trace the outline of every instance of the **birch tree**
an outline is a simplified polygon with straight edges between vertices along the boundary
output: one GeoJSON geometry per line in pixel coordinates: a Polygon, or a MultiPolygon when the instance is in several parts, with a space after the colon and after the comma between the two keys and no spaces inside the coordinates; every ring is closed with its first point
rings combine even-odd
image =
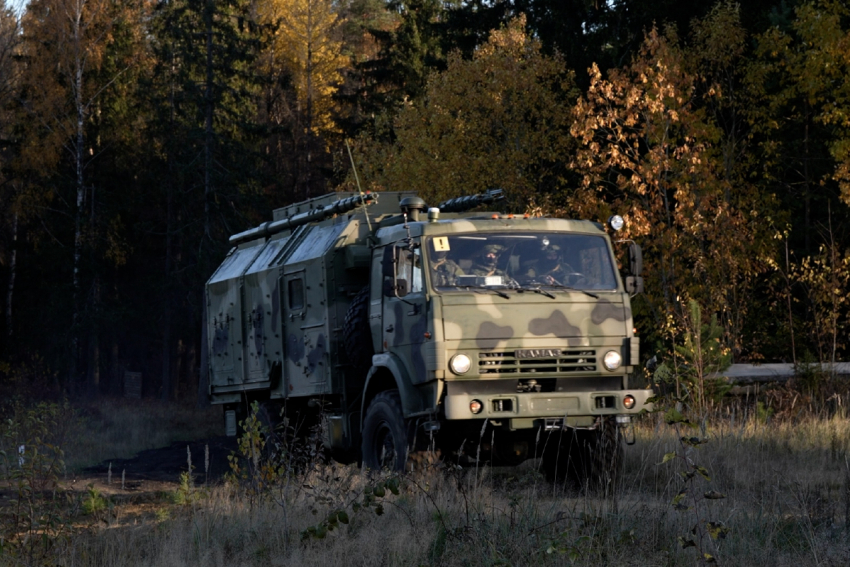
{"type": "MultiPolygon", "coordinates": [[[[19,84],[20,65],[15,60],[20,44],[20,30],[19,21],[15,13],[3,0],[0,4],[0,138],[6,140],[10,139],[14,116],[8,109],[11,101],[15,98],[19,84]]],[[[13,304],[17,264],[17,250],[19,219],[18,194],[16,181],[7,175],[0,180],[0,203],[4,212],[0,218],[0,226],[9,226],[11,234],[8,244],[4,247],[0,239],[0,265],[8,265],[9,275],[5,297],[5,329],[7,337],[13,337],[13,304]]],[[[0,163],[0,167],[8,172],[8,163],[0,163]]]]}
{"type": "Polygon", "coordinates": [[[72,269],[72,311],[70,331],[70,378],[77,381],[79,372],[87,372],[91,387],[99,386],[99,353],[96,333],[92,334],[92,347],[87,356],[88,364],[81,364],[82,326],[84,311],[96,311],[100,296],[99,281],[96,272],[86,279],[89,286],[84,290],[84,255],[91,242],[92,228],[99,220],[95,187],[88,181],[102,148],[89,134],[91,119],[103,94],[120,76],[126,68],[117,68],[109,77],[99,73],[112,43],[115,24],[134,9],[138,12],[142,4],[116,4],[108,0],[32,0],[23,18],[23,51],[27,62],[21,98],[22,106],[33,123],[23,144],[21,156],[25,168],[57,167],[62,163],[68,163],[73,195],[67,213],[73,220],[72,269]]]}

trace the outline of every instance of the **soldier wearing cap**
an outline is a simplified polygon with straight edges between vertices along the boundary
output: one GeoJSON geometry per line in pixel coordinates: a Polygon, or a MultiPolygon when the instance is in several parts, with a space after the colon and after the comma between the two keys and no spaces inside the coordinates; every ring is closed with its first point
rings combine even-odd
{"type": "Polygon", "coordinates": [[[505,275],[504,270],[499,269],[497,265],[498,260],[501,254],[506,249],[498,244],[488,244],[482,247],[481,252],[474,262],[470,269],[471,275],[482,276],[505,275]]]}
{"type": "Polygon", "coordinates": [[[432,251],[431,255],[432,261],[431,260],[432,280],[434,286],[451,286],[456,285],[457,277],[465,274],[457,263],[447,257],[449,252],[444,250],[442,251],[432,251]]]}
{"type": "Polygon", "coordinates": [[[548,284],[557,284],[566,280],[568,275],[574,272],[571,266],[561,262],[560,250],[560,246],[553,244],[547,244],[541,251],[541,257],[532,262],[525,273],[525,279],[530,280],[534,280],[548,284]]]}

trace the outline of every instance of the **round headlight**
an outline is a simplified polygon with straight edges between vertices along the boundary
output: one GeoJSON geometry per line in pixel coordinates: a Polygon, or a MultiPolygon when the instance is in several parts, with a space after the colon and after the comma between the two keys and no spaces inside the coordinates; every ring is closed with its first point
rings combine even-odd
{"type": "Polygon", "coordinates": [[[479,414],[482,410],[483,408],[483,404],[479,400],[475,399],[470,402],[470,409],[471,413],[475,414],[479,414]]]}
{"type": "Polygon", "coordinates": [[[636,402],[635,398],[631,395],[626,395],[623,400],[623,406],[628,410],[634,408],[636,402]]]}
{"type": "Polygon", "coordinates": [[[457,375],[462,375],[469,371],[471,366],[471,362],[468,356],[464,354],[457,354],[451,358],[450,363],[450,367],[451,371],[457,375]]]}
{"type": "Polygon", "coordinates": [[[604,365],[607,370],[612,371],[616,369],[620,366],[621,362],[621,356],[618,352],[614,351],[609,351],[604,355],[603,362],[604,365]]]}
{"type": "Polygon", "coordinates": [[[608,224],[614,231],[618,231],[622,229],[624,225],[624,220],[621,216],[617,215],[612,215],[608,220],[608,224]]]}

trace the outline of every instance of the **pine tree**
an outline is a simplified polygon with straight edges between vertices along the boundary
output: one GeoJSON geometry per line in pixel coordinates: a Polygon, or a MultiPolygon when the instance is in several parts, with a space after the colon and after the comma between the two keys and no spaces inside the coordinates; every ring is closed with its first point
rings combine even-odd
{"type": "Polygon", "coordinates": [[[443,47],[443,31],[441,23],[446,13],[440,0],[391,0],[386,6],[397,22],[391,29],[381,28],[368,30],[381,48],[375,58],[359,62],[351,80],[357,85],[347,99],[352,106],[349,114],[363,121],[351,123],[349,131],[360,129],[364,126],[371,126],[373,134],[381,129],[374,129],[385,113],[394,114],[402,102],[416,99],[424,93],[429,73],[435,70],[445,69],[446,57],[443,47]]]}
{"type": "Polygon", "coordinates": [[[149,87],[149,103],[153,113],[151,144],[158,150],[153,166],[154,177],[162,181],[160,191],[153,197],[164,205],[165,217],[156,219],[165,238],[162,243],[164,260],[161,297],[163,361],[161,397],[168,398],[174,394],[173,363],[175,321],[181,321],[177,334],[185,344],[192,344],[196,356],[200,351],[199,338],[203,283],[223,256],[227,237],[247,223],[243,217],[250,216],[250,207],[245,206],[256,192],[254,174],[260,162],[256,151],[258,82],[253,70],[267,35],[251,10],[251,4],[244,0],[194,2],[187,0],[173,0],[157,4],[152,23],[154,66],[149,87]]]}

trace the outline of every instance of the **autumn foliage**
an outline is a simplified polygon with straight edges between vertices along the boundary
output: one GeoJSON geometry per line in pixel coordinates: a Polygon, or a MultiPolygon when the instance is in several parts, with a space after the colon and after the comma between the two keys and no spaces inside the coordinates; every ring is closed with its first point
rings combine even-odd
{"type": "Polygon", "coordinates": [[[511,211],[603,221],[616,212],[628,221],[622,237],[642,244],[647,292],[634,302],[645,354],[666,353],[683,340],[691,302],[718,321],[722,351],[736,362],[846,358],[850,239],[850,7],[838,0],[749,3],[647,3],[632,11],[623,3],[563,3],[550,0],[487,3],[426,0],[231,0],[216,2],[161,1],[32,0],[23,12],[0,9],[0,279],[4,293],[0,369],[9,376],[33,360],[64,390],[116,389],[124,369],[140,369],[153,378],[150,393],[168,398],[197,387],[203,283],[227,251],[226,236],[268,219],[270,209],[337,189],[355,187],[346,144],[350,146],[364,186],[377,191],[415,190],[430,203],[495,187],[504,188],[511,211]]]}

